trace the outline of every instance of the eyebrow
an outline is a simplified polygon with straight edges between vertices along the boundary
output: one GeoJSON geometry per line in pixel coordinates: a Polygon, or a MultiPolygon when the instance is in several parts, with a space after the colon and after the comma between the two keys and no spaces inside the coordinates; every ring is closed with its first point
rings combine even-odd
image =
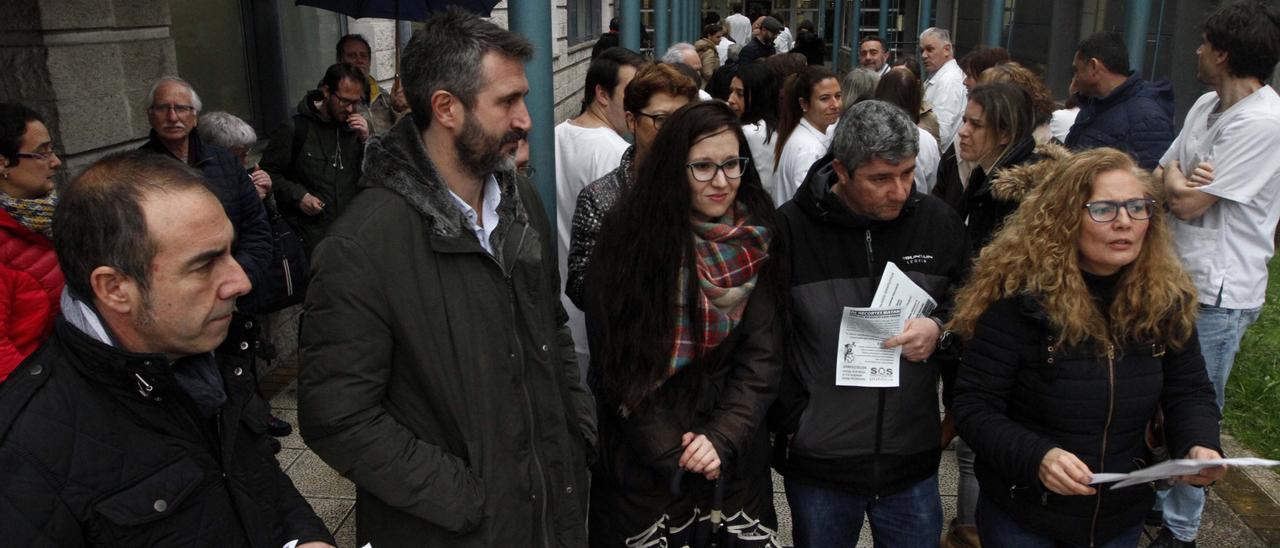
{"type": "Polygon", "coordinates": [[[228,251],[228,248],[224,248],[207,250],[200,253],[185,262],[185,266],[189,269],[196,266],[213,260],[221,256],[228,251]]]}

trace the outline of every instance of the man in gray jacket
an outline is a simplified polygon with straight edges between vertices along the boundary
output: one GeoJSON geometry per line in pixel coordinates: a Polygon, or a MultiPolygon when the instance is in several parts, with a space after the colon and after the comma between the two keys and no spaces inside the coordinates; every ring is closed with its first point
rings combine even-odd
{"type": "Polygon", "coordinates": [[[357,485],[357,543],[378,546],[584,546],[587,451],[594,445],[593,403],[581,383],[560,297],[553,236],[535,191],[514,172],[516,148],[532,124],[523,98],[529,89],[523,67],[533,48],[524,38],[454,8],[430,18],[405,49],[402,65],[406,94],[414,113],[368,144],[360,192],[317,248],[304,316],[300,356],[299,415],[302,437],[323,460],[357,485]]]}

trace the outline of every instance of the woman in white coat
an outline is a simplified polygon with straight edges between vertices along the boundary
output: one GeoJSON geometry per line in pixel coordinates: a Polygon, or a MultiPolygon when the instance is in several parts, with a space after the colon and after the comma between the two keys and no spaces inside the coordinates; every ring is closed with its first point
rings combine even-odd
{"type": "Polygon", "coordinates": [[[785,81],[779,119],[778,140],[775,150],[777,157],[773,184],[775,205],[780,206],[791,199],[815,161],[826,154],[831,142],[831,135],[828,130],[834,127],[842,111],[842,93],[839,80],[832,72],[820,67],[810,67],[805,71],[790,77],[785,81]]]}

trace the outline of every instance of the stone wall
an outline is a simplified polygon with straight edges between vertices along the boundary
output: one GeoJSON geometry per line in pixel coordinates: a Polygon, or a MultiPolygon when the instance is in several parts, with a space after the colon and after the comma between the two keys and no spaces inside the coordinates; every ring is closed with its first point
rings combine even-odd
{"type": "Polygon", "coordinates": [[[66,164],[60,175],[64,180],[106,153],[134,147],[148,134],[149,126],[145,111],[150,83],[160,76],[177,72],[173,41],[169,33],[169,8],[167,0],[5,0],[4,16],[0,18],[0,74],[9,75],[0,80],[0,101],[21,102],[40,112],[52,132],[58,152],[66,164]]]}

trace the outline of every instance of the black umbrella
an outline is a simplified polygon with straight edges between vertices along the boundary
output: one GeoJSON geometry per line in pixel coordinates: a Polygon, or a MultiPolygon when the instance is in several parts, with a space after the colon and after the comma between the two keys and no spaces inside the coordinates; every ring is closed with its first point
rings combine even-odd
{"type": "MultiPolygon", "coordinates": [[[[443,11],[451,5],[488,18],[499,0],[294,0],[297,6],[308,6],[335,12],[354,18],[376,18],[403,21],[424,21],[430,13],[443,11]]],[[[401,41],[400,34],[400,26],[396,24],[395,31],[396,57],[395,62],[395,72],[398,79],[401,41]]]]}
{"type": "Polygon", "coordinates": [[[490,16],[492,8],[497,4],[497,0],[296,0],[296,5],[314,7],[343,14],[355,18],[376,18],[409,21],[423,21],[430,13],[442,11],[449,6],[456,6],[473,13],[486,17],[490,16]]]}

